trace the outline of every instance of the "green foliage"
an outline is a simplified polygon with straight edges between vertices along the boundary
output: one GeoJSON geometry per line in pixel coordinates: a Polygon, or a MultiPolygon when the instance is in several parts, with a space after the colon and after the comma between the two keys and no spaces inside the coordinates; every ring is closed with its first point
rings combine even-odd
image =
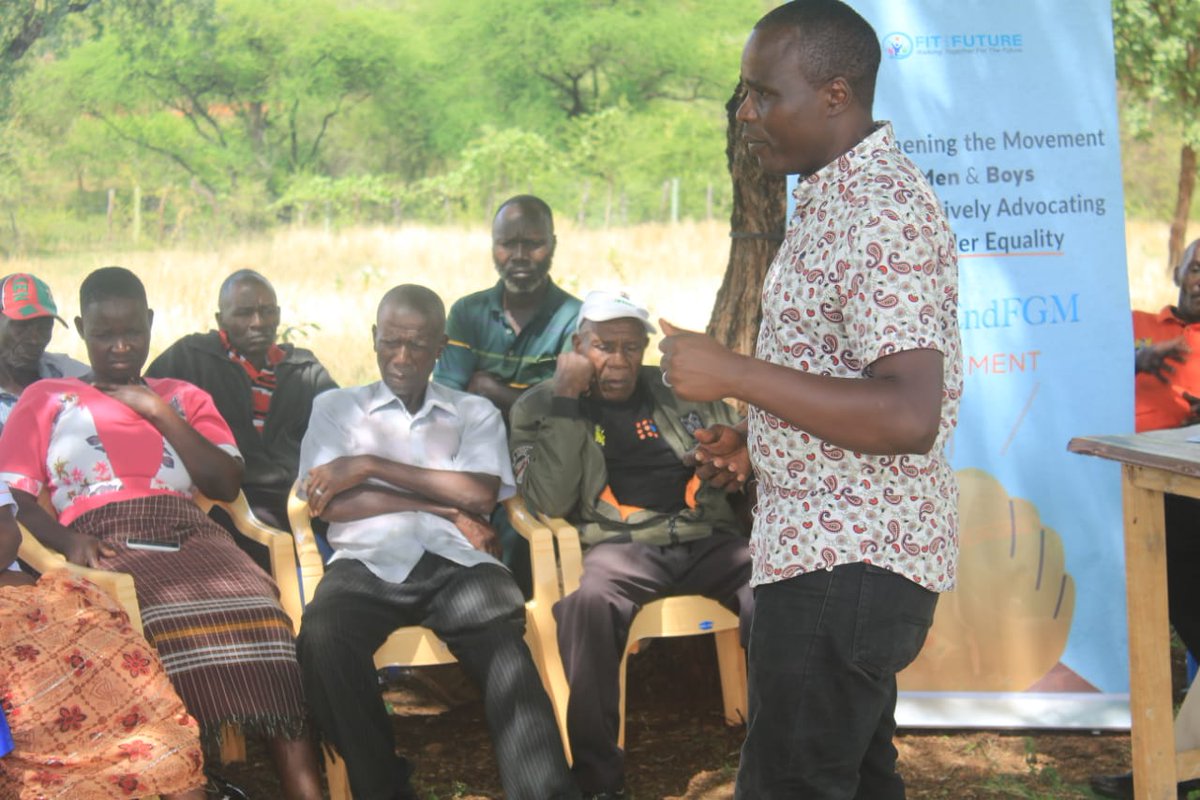
{"type": "MultiPolygon", "coordinates": [[[[1184,143],[1200,148],[1200,65],[1200,43],[1196,40],[1200,27],[1200,3],[1196,0],[1113,0],[1114,37],[1118,75],[1122,86],[1134,99],[1149,102],[1179,123],[1184,143]]],[[[1147,116],[1136,111],[1128,119],[1138,132],[1149,132],[1147,116]]]]}
{"type": "Polygon", "coordinates": [[[349,3],[334,0],[104,0],[102,7],[57,28],[17,83],[0,156],[0,203],[27,229],[40,209],[57,208],[108,238],[112,225],[132,224],[134,191],[140,192],[146,236],[173,238],[218,235],[283,223],[347,224],[415,219],[439,222],[485,221],[504,196],[533,191],[584,224],[613,224],[666,218],[665,185],[679,180],[683,217],[727,213],[729,197],[724,159],[724,101],[736,84],[740,49],[746,32],[766,5],[758,0],[681,0],[666,4],[621,0],[459,0],[383,0],[349,3]],[[116,190],[121,214],[106,215],[108,189],[116,190]]]}

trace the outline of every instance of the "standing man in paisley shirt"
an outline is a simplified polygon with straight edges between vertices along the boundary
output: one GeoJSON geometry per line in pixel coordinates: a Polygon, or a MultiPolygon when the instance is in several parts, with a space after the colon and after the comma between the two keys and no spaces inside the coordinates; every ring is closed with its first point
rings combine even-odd
{"type": "Polygon", "coordinates": [[[710,429],[700,456],[732,486],[752,467],[760,485],[751,546],[755,608],[750,643],[750,719],[735,792],[739,800],[854,798],[892,800],[906,796],[893,745],[896,674],[915,658],[924,643],[939,593],[954,588],[957,549],[957,486],[943,449],[956,421],[962,374],[957,316],[957,268],[953,238],[940,205],[919,170],[896,147],[890,123],[873,121],[872,103],[880,50],[877,34],[856,12],[837,0],[798,0],[770,11],[756,26],[743,51],[741,75],[747,96],[738,111],[743,138],[766,172],[799,175],[794,216],[762,290],[763,317],[754,358],[731,352],[710,338],[663,324],[664,378],[680,397],[696,401],[732,396],[750,404],[748,420],[739,428],[710,429]]]}

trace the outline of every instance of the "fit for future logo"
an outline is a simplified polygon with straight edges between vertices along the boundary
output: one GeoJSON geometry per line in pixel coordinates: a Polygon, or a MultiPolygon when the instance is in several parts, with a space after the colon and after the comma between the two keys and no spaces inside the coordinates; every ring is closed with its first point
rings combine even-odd
{"type": "Polygon", "coordinates": [[[912,55],[914,49],[913,40],[908,34],[901,32],[892,32],[883,37],[882,44],[883,50],[889,58],[898,60],[906,58],[912,55]]]}
{"type": "Polygon", "coordinates": [[[901,31],[893,31],[882,37],[881,44],[884,54],[891,60],[902,60],[914,56],[995,55],[1022,53],[1025,43],[1023,33],[980,31],[912,34],[901,31]]]}

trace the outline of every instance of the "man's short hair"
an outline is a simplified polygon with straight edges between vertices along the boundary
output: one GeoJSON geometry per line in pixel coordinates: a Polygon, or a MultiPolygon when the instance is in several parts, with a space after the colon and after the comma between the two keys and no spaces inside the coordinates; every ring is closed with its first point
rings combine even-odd
{"type": "Polygon", "coordinates": [[[110,299],[128,299],[138,301],[147,306],[147,297],[143,283],[132,271],[119,266],[109,266],[95,270],[86,277],[80,286],[79,297],[81,311],[87,308],[90,304],[110,299]]]}
{"type": "Polygon", "coordinates": [[[797,49],[802,75],[812,87],[819,87],[836,77],[845,78],[863,108],[870,109],[872,105],[877,73],[881,58],[881,50],[877,33],[864,18],[840,0],[794,0],[772,10],[755,25],[756,30],[792,30],[803,37],[803,46],[797,49]]]}
{"type": "Polygon", "coordinates": [[[545,217],[552,233],[554,229],[553,213],[549,205],[539,197],[532,195],[524,194],[511,197],[499,205],[493,218],[494,221],[505,208],[511,205],[518,205],[524,210],[536,210],[545,217]]]}
{"type": "Polygon", "coordinates": [[[429,322],[437,321],[439,327],[445,328],[445,307],[443,302],[436,292],[424,286],[413,284],[402,284],[394,287],[387,292],[380,301],[377,311],[377,319],[380,312],[387,306],[410,309],[424,315],[429,322]]]}
{"type": "Polygon", "coordinates": [[[219,290],[218,299],[219,305],[224,300],[228,293],[232,291],[235,286],[243,282],[255,282],[273,290],[273,286],[267,278],[257,271],[250,269],[239,269],[228,276],[222,283],[219,290]]]}
{"type": "Polygon", "coordinates": [[[1174,281],[1176,285],[1182,285],[1182,280],[1188,266],[1197,254],[1197,249],[1200,248],[1200,238],[1190,243],[1183,252],[1174,270],[1174,281]]]}

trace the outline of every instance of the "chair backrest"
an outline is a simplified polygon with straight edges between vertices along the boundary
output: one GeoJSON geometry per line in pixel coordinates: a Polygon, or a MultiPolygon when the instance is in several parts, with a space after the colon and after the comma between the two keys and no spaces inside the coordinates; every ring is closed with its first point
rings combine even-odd
{"type": "Polygon", "coordinates": [[[312,520],[307,501],[299,496],[301,483],[298,478],[290,493],[287,507],[289,523],[292,529],[301,578],[301,591],[304,606],[311,602],[317,586],[324,574],[324,562],[317,546],[315,535],[312,528],[312,520]]]}

